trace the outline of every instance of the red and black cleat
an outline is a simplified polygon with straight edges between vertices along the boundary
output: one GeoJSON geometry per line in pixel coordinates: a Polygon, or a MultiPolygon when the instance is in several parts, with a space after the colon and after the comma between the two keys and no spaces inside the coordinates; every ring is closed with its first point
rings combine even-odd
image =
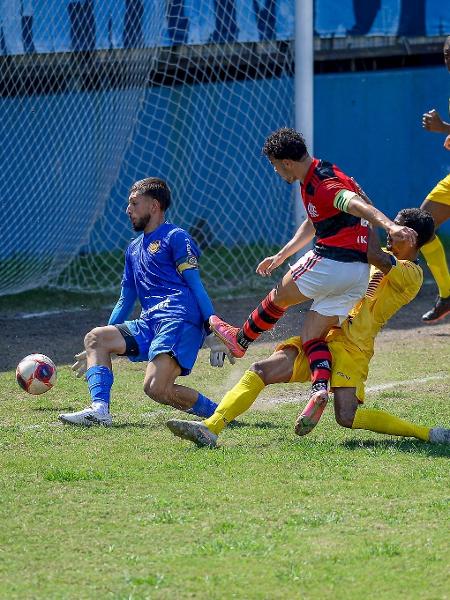
{"type": "Polygon", "coordinates": [[[321,382],[313,384],[312,388],[310,398],[305,408],[298,416],[295,425],[295,433],[300,436],[303,436],[311,432],[313,428],[317,425],[324,411],[328,401],[328,388],[326,383],[321,382]]]}

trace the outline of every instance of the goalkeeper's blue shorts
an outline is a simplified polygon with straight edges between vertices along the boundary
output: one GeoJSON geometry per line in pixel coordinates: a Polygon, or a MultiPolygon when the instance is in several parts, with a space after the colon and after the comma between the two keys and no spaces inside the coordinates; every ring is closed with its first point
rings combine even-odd
{"type": "Polygon", "coordinates": [[[193,324],[180,319],[161,319],[155,320],[137,319],[132,321],[126,321],[122,324],[116,325],[126,342],[126,350],[123,356],[127,356],[132,362],[150,361],[160,354],[168,354],[177,361],[181,369],[181,375],[188,375],[193,367],[199,351],[204,341],[205,334],[203,329],[193,324]]]}

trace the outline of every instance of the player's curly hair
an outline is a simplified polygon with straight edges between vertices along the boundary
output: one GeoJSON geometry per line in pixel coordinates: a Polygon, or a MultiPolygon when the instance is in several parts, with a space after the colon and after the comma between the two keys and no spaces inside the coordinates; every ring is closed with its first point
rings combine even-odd
{"type": "Polygon", "coordinates": [[[272,157],[276,159],[289,159],[295,161],[300,161],[308,155],[308,152],[304,138],[302,134],[291,128],[284,127],[277,130],[270,134],[265,141],[262,150],[262,154],[268,157],[272,157]]]}
{"type": "Polygon", "coordinates": [[[162,179],[155,177],[150,177],[138,181],[133,184],[130,189],[129,195],[133,194],[136,195],[144,195],[149,196],[157,200],[161,208],[161,210],[166,211],[169,207],[171,203],[171,191],[167,183],[162,179]]]}
{"type": "Polygon", "coordinates": [[[402,224],[412,229],[417,232],[417,246],[420,248],[432,239],[435,229],[435,224],[432,215],[428,211],[418,208],[407,208],[399,211],[397,218],[401,218],[402,224]]]}

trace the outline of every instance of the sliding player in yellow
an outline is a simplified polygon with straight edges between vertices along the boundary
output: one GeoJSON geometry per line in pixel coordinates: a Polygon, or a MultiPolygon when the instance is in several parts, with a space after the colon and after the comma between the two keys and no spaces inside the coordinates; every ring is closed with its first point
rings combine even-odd
{"type": "MultiPolygon", "coordinates": [[[[438,286],[438,296],[434,306],[421,317],[424,323],[432,323],[442,319],[450,314],[450,274],[443,246],[438,236],[433,236],[432,240],[421,249],[427,263],[438,286]]],[[[436,229],[450,218],[450,174],[436,184],[420,207],[431,213],[435,222],[436,229]]],[[[446,134],[444,145],[445,149],[450,150],[450,123],[444,122],[437,111],[433,109],[424,114],[422,119],[423,127],[430,131],[446,134]]],[[[447,36],[444,46],[444,61],[450,73],[450,36],[447,36]]]]}
{"type": "MultiPolygon", "coordinates": [[[[364,399],[364,385],[367,378],[370,359],[373,354],[375,337],[387,321],[403,306],[409,303],[417,294],[423,281],[422,271],[417,262],[418,249],[432,237],[434,229],[433,219],[428,213],[420,209],[403,209],[397,216],[395,222],[410,227],[417,232],[417,244],[413,249],[409,242],[393,243],[388,237],[388,248],[393,254],[382,251],[374,235],[371,236],[368,258],[374,265],[366,295],[354,308],[341,327],[332,329],[328,334],[327,339],[333,360],[331,386],[334,392],[334,402],[336,421],[342,426],[354,429],[363,429],[391,435],[409,436],[434,443],[450,443],[450,429],[432,428],[413,424],[384,411],[360,407],[364,399]]],[[[233,420],[249,408],[266,385],[285,382],[308,382],[310,377],[309,366],[300,337],[293,337],[280,344],[269,358],[253,364],[236,385],[225,395],[212,416],[203,421],[170,420],[166,424],[174,434],[202,446],[214,447],[221,431],[233,420]]],[[[320,419],[324,407],[319,407],[317,411],[307,414],[303,411],[297,418],[295,429],[297,434],[304,435],[310,432],[320,419]]]]}

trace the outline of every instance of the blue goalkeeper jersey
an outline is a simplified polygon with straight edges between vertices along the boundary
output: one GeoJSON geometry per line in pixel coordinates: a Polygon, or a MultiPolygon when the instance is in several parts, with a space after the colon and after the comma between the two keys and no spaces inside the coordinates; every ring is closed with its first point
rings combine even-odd
{"type": "Polygon", "coordinates": [[[168,222],[165,222],[155,230],[147,234],[143,234],[131,242],[127,249],[125,256],[125,266],[122,281],[122,287],[135,289],[142,308],[141,318],[148,319],[174,318],[182,318],[189,322],[202,326],[203,321],[199,306],[196,299],[182,276],[182,272],[187,269],[198,268],[199,249],[188,233],[182,229],[168,222]]]}

